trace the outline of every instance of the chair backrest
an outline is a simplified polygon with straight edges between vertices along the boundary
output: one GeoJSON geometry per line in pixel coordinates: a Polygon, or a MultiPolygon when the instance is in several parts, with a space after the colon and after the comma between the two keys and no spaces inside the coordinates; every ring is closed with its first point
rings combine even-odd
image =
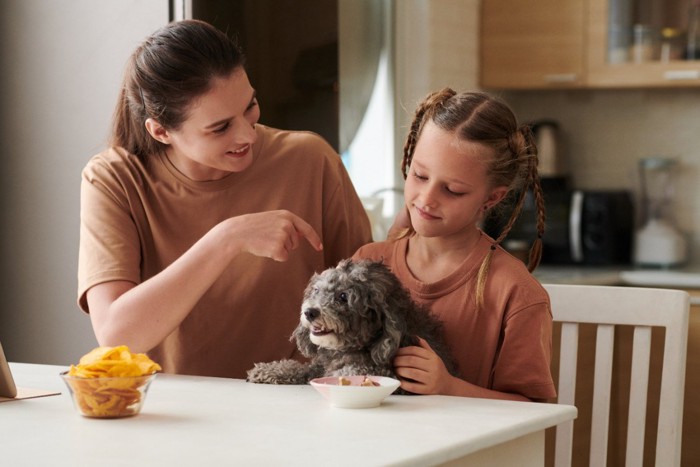
{"type": "MultiPolygon", "coordinates": [[[[689,297],[686,291],[630,287],[544,284],[550,296],[554,322],[561,322],[561,342],[558,389],[558,403],[575,405],[579,323],[596,324],[595,357],[590,442],[590,466],[604,466],[607,462],[607,456],[615,325],[621,325],[634,327],[626,449],[626,466],[641,465],[643,460],[652,327],[664,327],[665,333],[656,446],[656,466],[679,466],[680,460],[684,388],[688,331],[689,297]]],[[[557,426],[555,446],[555,466],[570,466],[572,461],[573,426],[575,422],[571,421],[557,426]]]]}

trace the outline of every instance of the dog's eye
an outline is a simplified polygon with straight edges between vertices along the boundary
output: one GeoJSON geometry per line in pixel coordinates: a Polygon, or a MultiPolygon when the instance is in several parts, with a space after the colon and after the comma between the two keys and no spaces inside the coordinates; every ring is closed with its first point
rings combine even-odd
{"type": "Polygon", "coordinates": [[[336,301],[342,303],[347,303],[347,294],[344,292],[340,292],[336,297],[336,301]]]}

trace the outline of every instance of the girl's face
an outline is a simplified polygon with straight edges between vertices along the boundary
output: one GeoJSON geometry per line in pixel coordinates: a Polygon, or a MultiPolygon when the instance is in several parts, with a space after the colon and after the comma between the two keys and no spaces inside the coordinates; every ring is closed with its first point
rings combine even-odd
{"type": "Polygon", "coordinates": [[[214,78],[209,91],[192,102],[188,112],[188,116],[178,130],[166,130],[150,118],[146,123],[148,130],[155,138],[169,146],[166,151],[167,156],[176,168],[190,179],[199,181],[218,180],[233,172],[242,172],[250,166],[253,160],[253,145],[257,139],[254,127],[260,117],[260,113],[255,93],[244,70],[239,68],[226,78],[214,78]]]}
{"type": "Polygon", "coordinates": [[[507,192],[507,187],[491,187],[486,172],[486,166],[482,161],[491,157],[491,149],[479,143],[459,140],[455,134],[441,129],[431,121],[424,126],[415,148],[404,190],[405,200],[413,227],[418,234],[425,237],[441,237],[462,236],[475,230],[485,211],[485,205],[489,208],[501,201],[507,192]]]}

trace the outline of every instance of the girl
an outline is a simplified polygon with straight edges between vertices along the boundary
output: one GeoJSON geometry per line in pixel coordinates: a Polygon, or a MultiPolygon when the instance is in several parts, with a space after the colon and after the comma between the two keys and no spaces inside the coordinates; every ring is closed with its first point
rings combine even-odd
{"type": "Polygon", "coordinates": [[[338,156],[324,140],[312,133],[282,131],[258,124],[260,113],[257,97],[244,69],[242,52],[224,33],[201,21],[181,21],[162,28],[140,44],[129,60],[115,113],[110,148],[92,158],[82,173],[78,304],[89,313],[99,345],[127,345],[135,352],[147,352],[166,372],[242,378],[253,363],[291,357],[297,348],[287,338],[296,325],[304,287],[312,273],[334,265],[371,239],[369,221],[338,156]]]}
{"type": "Polygon", "coordinates": [[[422,339],[420,345],[400,349],[394,363],[403,388],[414,393],[451,395],[518,400],[544,400],[556,396],[550,372],[551,332],[552,318],[547,294],[530,273],[538,264],[541,252],[540,239],[544,229],[544,203],[537,173],[537,152],[529,126],[519,126],[513,113],[504,103],[484,93],[456,93],[449,88],[428,95],[418,107],[405,145],[402,166],[405,182],[404,195],[409,228],[394,240],[366,245],[358,250],[353,257],[380,260],[390,267],[418,302],[425,304],[444,322],[446,335],[462,379],[450,375],[441,360],[422,339]],[[533,189],[538,209],[537,222],[538,237],[533,244],[528,268],[499,246],[519,215],[527,188],[533,189]],[[508,223],[495,241],[478,228],[486,213],[495,208],[511,193],[519,193],[508,223]]]}

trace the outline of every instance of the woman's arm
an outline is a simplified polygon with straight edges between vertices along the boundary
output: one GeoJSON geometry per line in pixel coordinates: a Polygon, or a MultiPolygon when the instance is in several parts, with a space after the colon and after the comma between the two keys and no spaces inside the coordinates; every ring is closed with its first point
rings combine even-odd
{"type": "Polygon", "coordinates": [[[298,247],[301,239],[305,239],[318,251],[322,250],[320,238],[310,225],[289,211],[271,211],[230,218],[215,226],[179,258],[158,274],[138,285],[127,281],[114,281],[98,284],[89,289],[86,296],[94,331],[100,345],[111,345],[126,344],[135,352],[146,352],[158,344],[183,321],[198,301],[238,254],[247,253],[280,261],[286,261],[292,251],[298,247]]]}

